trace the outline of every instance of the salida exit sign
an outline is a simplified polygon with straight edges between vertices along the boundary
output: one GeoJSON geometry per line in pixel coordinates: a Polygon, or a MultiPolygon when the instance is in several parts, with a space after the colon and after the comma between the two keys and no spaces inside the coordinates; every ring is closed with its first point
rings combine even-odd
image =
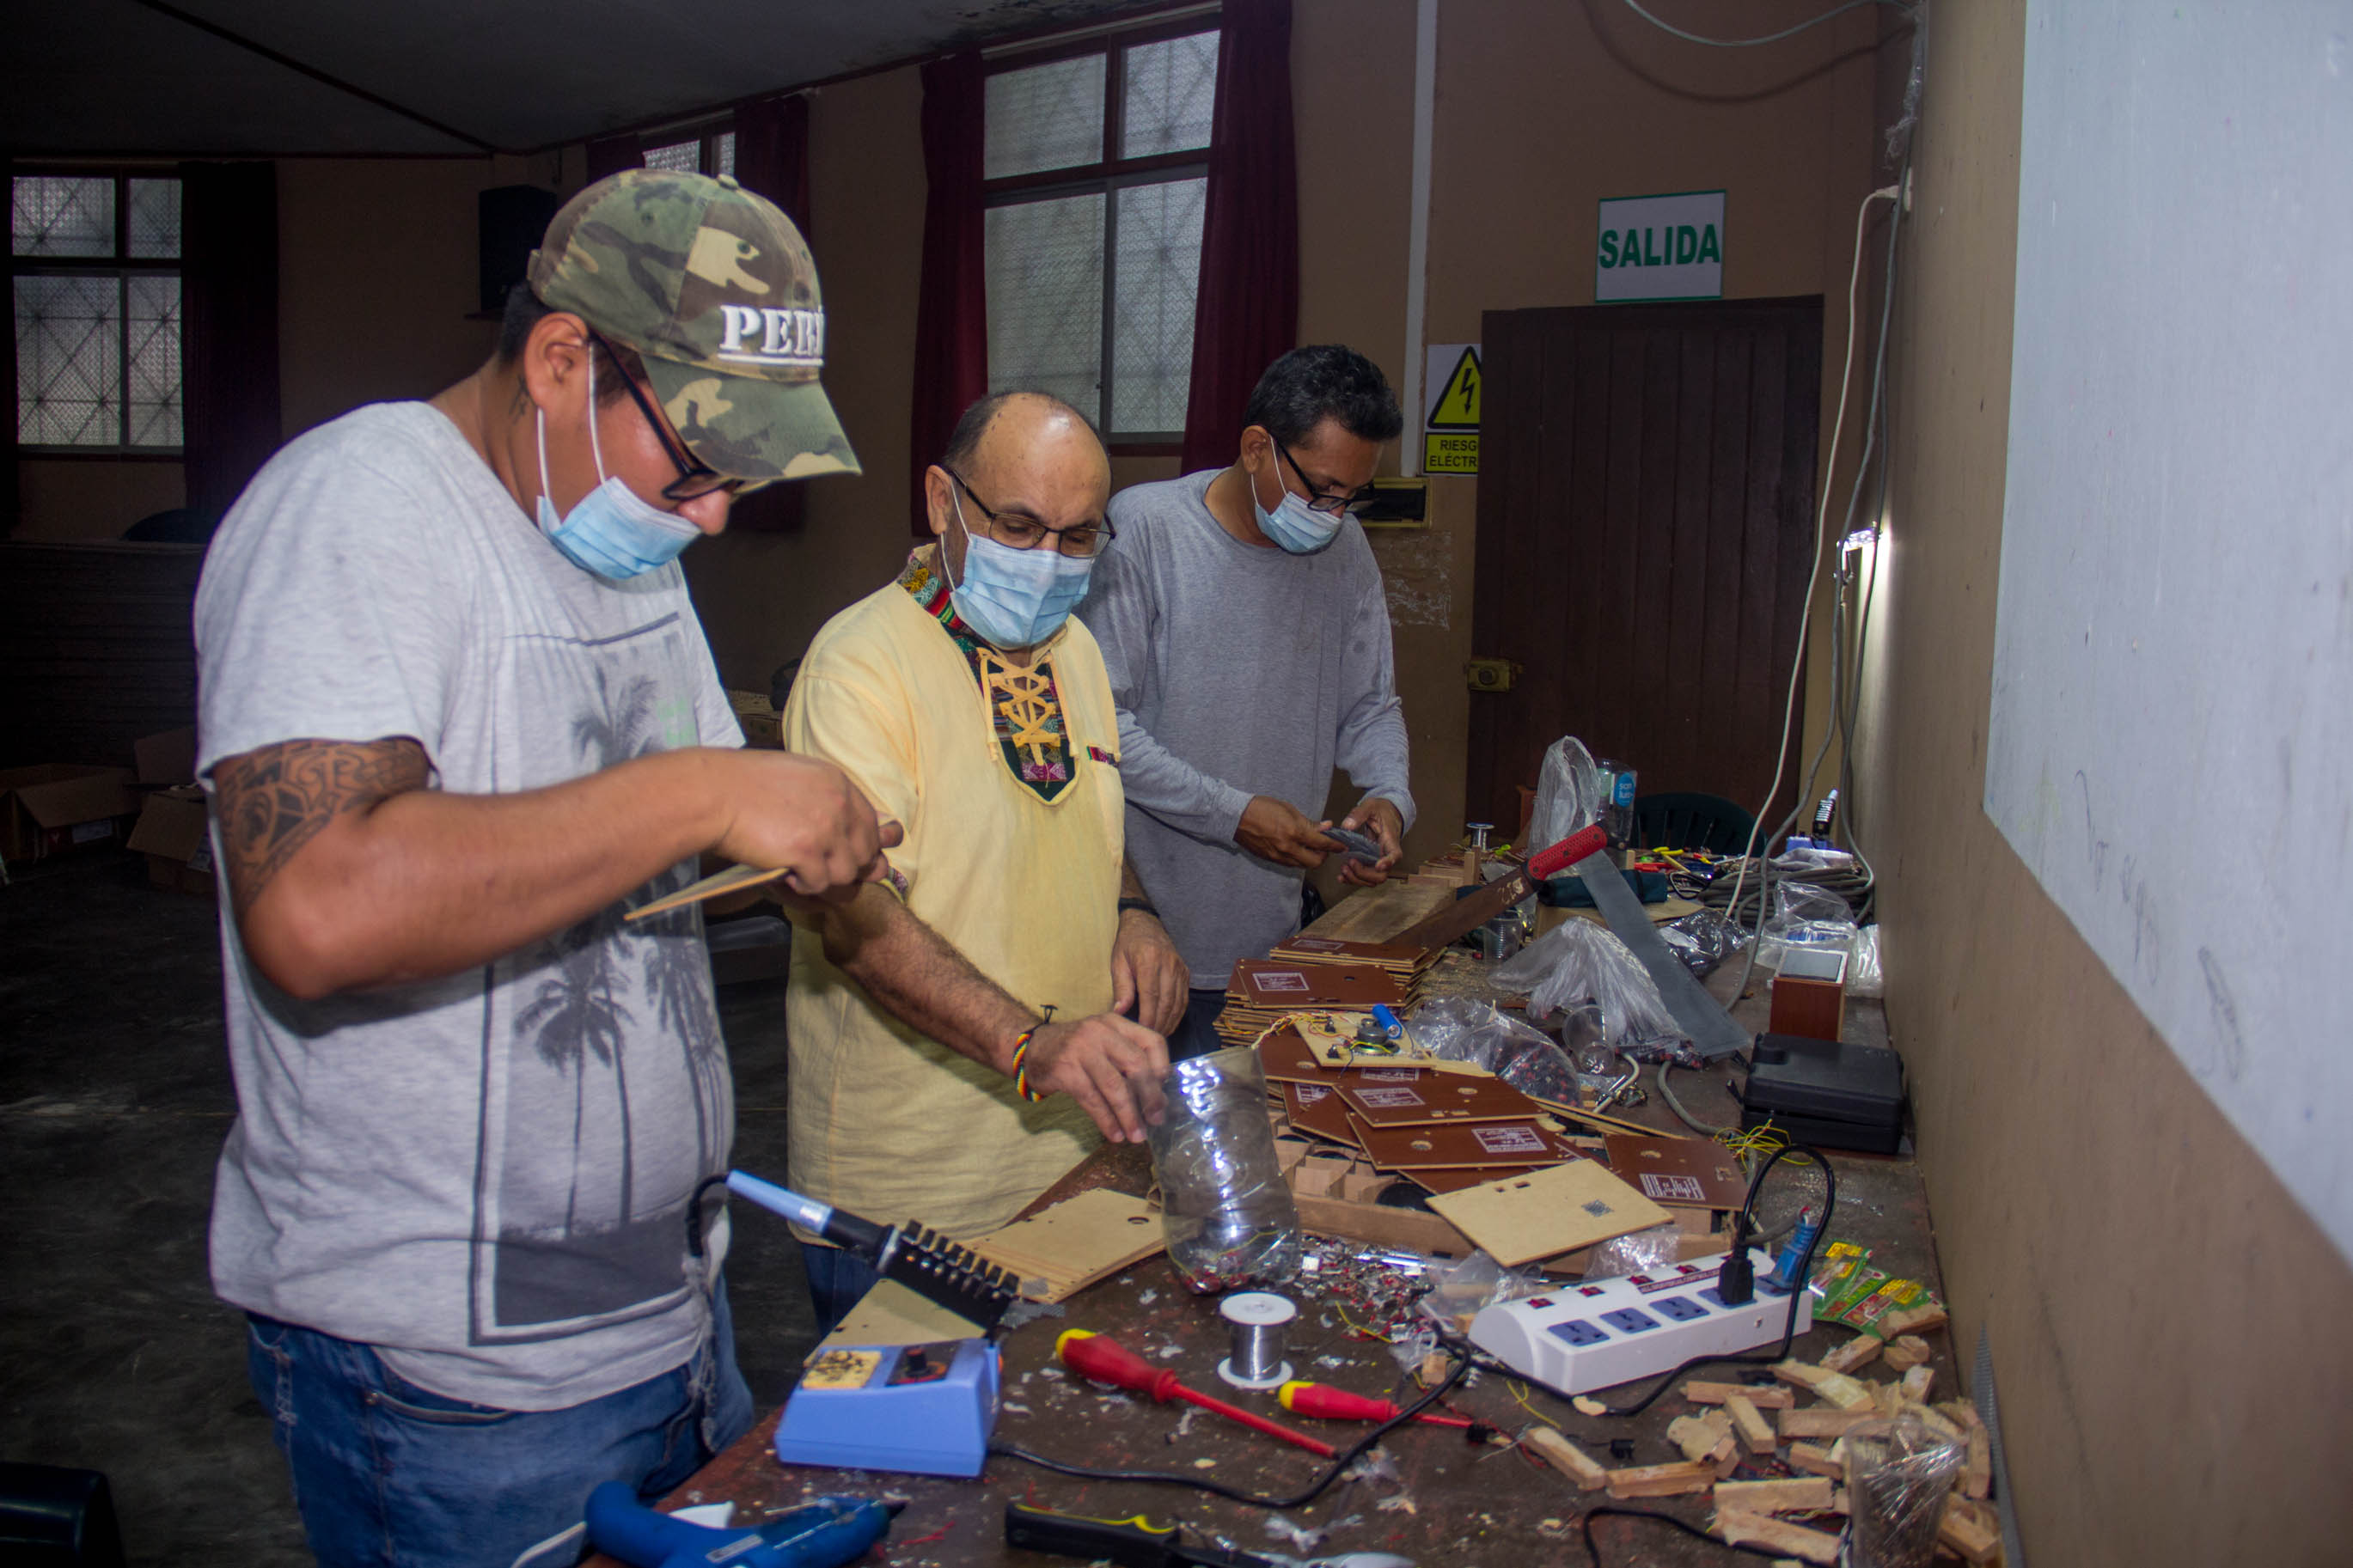
{"type": "Polygon", "coordinates": [[[1595,297],[1597,301],[1721,299],[1722,289],[1725,192],[1717,190],[1611,199],[1600,201],[1595,297]]]}

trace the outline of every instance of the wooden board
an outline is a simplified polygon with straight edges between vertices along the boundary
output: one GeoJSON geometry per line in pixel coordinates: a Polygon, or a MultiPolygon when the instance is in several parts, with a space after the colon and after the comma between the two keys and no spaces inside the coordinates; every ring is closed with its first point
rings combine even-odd
{"type": "Polygon", "coordinates": [[[1280,1086],[1283,1094],[1286,1115],[1293,1130],[1354,1147],[1360,1143],[1355,1122],[1351,1121],[1345,1104],[1332,1085],[1285,1081],[1280,1086]]]}
{"type": "Polygon", "coordinates": [[[1373,1163],[1386,1169],[1407,1172],[1440,1168],[1486,1168],[1497,1172],[1497,1179],[1509,1171],[1558,1163],[1579,1157],[1567,1140],[1527,1119],[1397,1128],[1357,1127],[1357,1141],[1373,1163]]]}
{"type": "Polygon", "coordinates": [[[1534,1100],[1500,1079],[1439,1073],[1412,1068],[1387,1069],[1352,1068],[1353,1080],[1338,1088],[1352,1114],[1374,1129],[1512,1120],[1535,1120],[1542,1111],[1534,1100]]]}
{"type": "Polygon", "coordinates": [[[1269,960],[1244,960],[1236,964],[1227,994],[1229,1005],[1238,1002],[1248,1009],[1277,1011],[1298,1009],[1347,1008],[1362,1011],[1382,1003],[1395,1007],[1404,1001],[1404,993],[1396,977],[1370,966],[1285,963],[1269,960]]]}
{"type": "Polygon", "coordinates": [[[1746,1200],[1747,1185],[1734,1154],[1711,1140],[1674,1137],[1641,1137],[1612,1133],[1605,1137],[1605,1150],[1610,1169],[1655,1202],[1726,1211],[1737,1210],[1746,1200]]]}
{"type": "Polygon", "coordinates": [[[1672,1215],[1593,1161],[1580,1161],[1431,1198],[1430,1206],[1507,1268],[1580,1248],[1612,1237],[1671,1222],[1672,1215]]]}
{"type": "Polygon", "coordinates": [[[1164,1240],[1159,1211],[1143,1200],[1102,1188],[1079,1195],[969,1243],[970,1248],[1024,1279],[1044,1279],[1047,1291],[1036,1299],[1056,1303],[1109,1275],[1163,1250],[1164,1240]]]}
{"type": "Polygon", "coordinates": [[[1452,898],[1451,889],[1416,886],[1394,875],[1386,882],[1353,892],[1337,902],[1323,916],[1304,929],[1301,935],[1387,944],[1394,937],[1452,898]]]}

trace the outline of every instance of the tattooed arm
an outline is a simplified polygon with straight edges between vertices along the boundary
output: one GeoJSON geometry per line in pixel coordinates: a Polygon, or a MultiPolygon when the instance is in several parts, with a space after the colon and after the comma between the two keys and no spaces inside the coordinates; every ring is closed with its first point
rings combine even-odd
{"type": "Polygon", "coordinates": [[[881,850],[899,838],[830,763],[770,752],[689,749],[640,758],[557,786],[512,795],[464,795],[428,789],[426,753],[416,741],[395,737],[365,743],[298,739],[222,760],[212,771],[233,910],[248,957],[280,988],[304,998],[454,973],[506,954],[605,908],[675,863],[705,849],[763,866],[794,868],[794,885],[810,896],[844,898],[883,871],[881,850]]]}

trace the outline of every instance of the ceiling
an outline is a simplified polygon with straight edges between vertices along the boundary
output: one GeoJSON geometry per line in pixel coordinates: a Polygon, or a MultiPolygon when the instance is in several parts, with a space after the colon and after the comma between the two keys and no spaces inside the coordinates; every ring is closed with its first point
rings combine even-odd
{"type": "Polygon", "coordinates": [[[0,0],[9,46],[0,60],[0,143],[19,154],[463,154],[537,150],[950,47],[1151,6],[1149,0],[0,0]]]}

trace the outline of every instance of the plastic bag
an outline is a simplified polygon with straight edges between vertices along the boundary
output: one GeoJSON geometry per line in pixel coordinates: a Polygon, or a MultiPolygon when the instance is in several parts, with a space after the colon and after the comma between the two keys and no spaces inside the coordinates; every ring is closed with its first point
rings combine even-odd
{"type": "Polygon", "coordinates": [[[1686,1038],[1664,1005],[1657,985],[1623,943],[1605,928],[1582,919],[1570,919],[1492,973],[1494,984],[1506,991],[1526,991],[1530,1017],[1542,1019],[1563,1008],[1590,1001],[1601,1007],[1604,1043],[1620,1049],[1657,1040],[1686,1038]]]}
{"type": "Polygon", "coordinates": [[[1475,1064],[1535,1099],[1574,1104],[1577,1069],[1567,1054],[1546,1034],[1506,1016],[1489,1004],[1469,998],[1449,997],[1428,1002],[1411,1016],[1412,1039],[1438,1058],[1475,1064]]]}
{"type": "Polygon", "coordinates": [[[1738,952],[1749,940],[1747,931],[1716,910],[1704,909],[1658,927],[1660,935],[1670,950],[1697,976],[1704,978],[1727,957],[1738,952]]]}
{"type": "Polygon", "coordinates": [[[1791,951],[1841,952],[1849,950],[1857,930],[1851,906],[1841,895],[1804,881],[1782,881],[1774,886],[1774,914],[1764,922],[1757,961],[1778,970],[1785,955],[1791,951]]]}
{"type": "Polygon", "coordinates": [[[1884,977],[1881,963],[1879,942],[1880,928],[1876,922],[1858,928],[1850,949],[1850,958],[1845,984],[1847,995],[1877,999],[1884,995],[1884,977]]]}
{"type": "Polygon", "coordinates": [[[1248,1047],[1232,1047],[1173,1064],[1156,1084],[1140,1077],[1135,1082],[1144,1094],[1154,1173],[1162,1194],[1164,1234],[1172,1265],[1188,1289],[1203,1294],[1242,1286],[1265,1287],[1287,1282],[1297,1270],[1301,1247],[1298,1217],[1291,1193],[1281,1178],[1265,1100],[1265,1081],[1256,1054],[1248,1047]]]}
{"type": "Polygon", "coordinates": [[[1542,1289],[1541,1270],[1532,1266],[1519,1270],[1507,1270],[1484,1250],[1476,1250],[1460,1262],[1432,1276],[1432,1288],[1419,1302],[1422,1310],[1442,1322],[1452,1322],[1492,1306],[1532,1296],[1542,1289]]]}
{"type": "Polygon", "coordinates": [[[1532,855],[1598,821],[1606,805],[1601,771],[1583,743],[1572,735],[1556,741],[1545,753],[1532,814],[1528,845],[1523,847],[1532,855]]]}
{"type": "Polygon", "coordinates": [[[1672,1221],[1651,1228],[1613,1237],[1591,1247],[1584,1278],[1588,1280],[1671,1270],[1680,1258],[1680,1227],[1672,1221]]]}
{"type": "Polygon", "coordinates": [[[1966,1458],[1964,1447],[1938,1434],[1908,1411],[1895,1418],[1886,1437],[1866,1437],[1852,1433],[1847,1437],[1850,1510],[1852,1519],[1849,1563],[1855,1568],[1929,1568],[1936,1548],[1938,1527],[1952,1481],[1966,1458]]]}

